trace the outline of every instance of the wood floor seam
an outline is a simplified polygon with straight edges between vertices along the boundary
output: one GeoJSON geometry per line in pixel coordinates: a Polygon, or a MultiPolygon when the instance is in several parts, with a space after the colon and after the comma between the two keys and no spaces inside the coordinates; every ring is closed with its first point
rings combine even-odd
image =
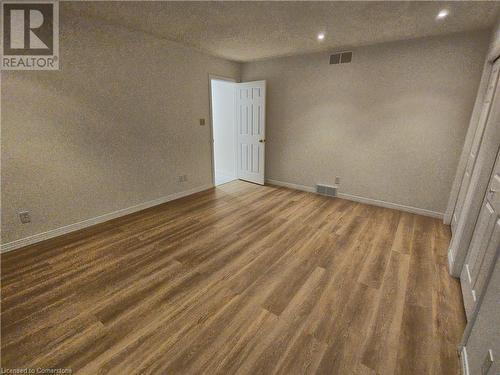
{"type": "Polygon", "coordinates": [[[3,368],[70,368],[76,374],[249,374],[458,375],[460,364],[454,353],[465,325],[465,319],[458,281],[447,273],[446,252],[450,237],[449,228],[436,219],[275,186],[261,186],[234,180],[224,185],[2,255],[1,364],[3,368]]]}

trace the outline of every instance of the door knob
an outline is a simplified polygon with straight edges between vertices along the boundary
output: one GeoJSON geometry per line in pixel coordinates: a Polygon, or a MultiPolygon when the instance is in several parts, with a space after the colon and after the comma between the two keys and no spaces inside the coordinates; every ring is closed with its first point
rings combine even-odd
{"type": "Polygon", "coordinates": [[[264,143],[265,141],[265,139],[260,139],[259,141],[260,143],[264,143]]]}

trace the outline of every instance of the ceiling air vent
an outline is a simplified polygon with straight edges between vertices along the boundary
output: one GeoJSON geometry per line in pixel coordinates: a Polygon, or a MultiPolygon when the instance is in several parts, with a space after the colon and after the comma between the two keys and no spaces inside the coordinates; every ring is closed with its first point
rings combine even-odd
{"type": "Polygon", "coordinates": [[[317,184],[316,187],[316,191],[318,194],[335,197],[337,194],[337,186],[326,185],[322,184],[317,184]]]}
{"type": "Polygon", "coordinates": [[[337,64],[350,63],[352,60],[352,51],[344,51],[346,52],[341,52],[330,55],[330,64],[337,64]]]}

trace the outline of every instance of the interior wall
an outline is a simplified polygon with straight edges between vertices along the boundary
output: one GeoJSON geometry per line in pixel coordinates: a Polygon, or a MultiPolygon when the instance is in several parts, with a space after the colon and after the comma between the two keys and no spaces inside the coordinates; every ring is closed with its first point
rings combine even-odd
{"type": "Polygon", "coordinates": [[[419,208],[440,213],[444,212],[473,106],[489,41],[489,31],[480,31],[354,48],[353,60],[351,64],[329,65],[327,52],[245,63],[242,68],[242,81],[267,80],[267,115],[266,178],[306,186],[314,186],[317,182],[334,184],[335,176],[341,177],[340,192],[347,194],[419,208]]]}
{"type": "Polygon", "coordinates": [[[493,33],[491,39],[489,51],[488,56],[489,59],[492,60],[496,59],[500,54],[500,19],[496,24],[493,29],[493,33]]]}
{"type": "Polygon", "coordinates": [[[213,121],[214,143],[215,174],[220,173],[229,176],[236,177],[235,136],[235,106],[234,83],[220,80],[212,80],[212,109],[213,121]]]}
{"type": "Polygon", "coordinates": [[[6,243],[184,191],[211,186],[211,138],[209,122],[209,73],[239,79],[241,65],[227,61],[139,32],[71,15],[65,10],[67,3],[60,2],[60,71],[2,71],[2,134],[1,143],[2,243],[6,243]],[[30,211],[32,223],[22,225],[19,220],[18,211],[30,211]],[[207,119],[205,127],[199,125],[199,118],[207,119]],[[179,175],[187,175],[187,181],[179,182],[179,175]]]}

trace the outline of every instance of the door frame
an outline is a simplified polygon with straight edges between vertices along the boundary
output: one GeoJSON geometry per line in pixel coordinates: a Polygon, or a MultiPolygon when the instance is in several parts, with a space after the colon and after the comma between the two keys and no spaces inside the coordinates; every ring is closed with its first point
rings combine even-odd
{"type": "MultiPolygon", "coordinates": [[[[212,80],[227,81],[227,82],[238,83],[238,81],[234,78],[208,73],[208,84],[209,106],[209,112],[210,134],[211,163],[212,187],[215,187],[215,160],[214,139],[213,116],[212,93],[212,80]]],[[[236,176],[237,179],[237,173],[236,176]]]]}
{"type": "Polygon", "coordinates": [[[450,225],[452,221],[460,189],[463,176],[464,175],[476,129],[479,124],[479,121],[483,107],[484,98],[486,94],[494,64],[500,57],[500,44],[495,48],[491,48],[486,58],[484,65],[482,74],[469,124],[464,144],[457,168],[454,180],[451,189],[449,198],[443,219],[444,224],[450,225]]]}
{"type": "MultiPolygon", "coordinates": [[[[449,270],[451,275],[455,277],[460,277],[462,270],[469,248],[473,233],[490,178],[491,172],[495,163],[498,148],[498,144],[491,144],[491,141],[500,140],[500,130],[496,125],[500,120],[500,85],[497,85],[496,92],[492,100],[488,122],[485,126],[481,143],[477,154],[470,181],[464,201],[460,217],[458,219],[456,229],[452,235],[451,241],[449,246],[448,255],[449,270]]],[[[489,62],[493,68],[493,65],[497,60],[489,62]]],[[[488,77],[488,84],[489,84],[491,73],[488,77]]],[[[463,150],[469,153],[471,149],[463,150]]],[[[484,94],[481,99],[484,100],[484,94]]]]}
{"type": "MultiPolygon", "coordinates": [[[[468,320],[472,317],[473,313],[476,309],[476,306],[487,287],[488,283],[485,282],[481,291],[473,287],[479,276],[480,269],[476,274],[476,278],[472,284],[471,275],[466,267],[470,260],[472,245],[481,246],[483,240],[476,244],[472,242],[476,234],[476,230],[481,230],[480,226],[481,220],[481,214],[486,208],[486,203],[489,203],[490,207],[492,207],[495,214],[492,225],[491,233],[488,232],[488,226],[491,221],[490,217],[487,219],[486,226],[483,231],[490,234],[485,234],[484,237],[487,241],[492,239],[500,214],[496,206],[488,198],[488,189],[493,185],[495,177],[500,166],[500,148],[499,146],[495,156],[495,161],[487,186],[487,190],[481,203],[480,211],[477,219],[475,225],[471,240],[460,276],[462,293],[464,296],[464,300],[466,299],[465,295],[469,296],[469,302],[473,290],[475,289],[477,293],[475,304],[472,310],[466,311],[468,320]]],[[[476,257],[476,262],[471,266],[482,268],[484,259],[486,258],[489,246],[487,244],[484,249],[484,253],[481,260],[479,260],[479,253],[476,257]]],[[[494,259],[496,260],[498,249],[496,249],[494,259]]],[[[488,267],[486,274],[488,277],[490,271],[488,267]]],[[[495,262],[490,265],[490,268],[494,268],[495,262]]],[[[473,269],[469,271],[475,271],[473,269]]]]}
{"type": "Polygon", "coordinates": [[[495,268],[497,262],[499,257],[500,251],[497,250],[490,266],[488,270],[486,271],[487,273],[485,281],[485,286],[479,296],[472,312],[471,313],[470,317],[467,321],[466,326],[462,335],[461,341],[458,347],[459,354],[466,347],[473,328],[475,324],[484,299],[486,293],[492,279],[495,268]]]}
{"type": "Polygon", "coordinates": [[[484,65],[483,71],[476,97],[464,144],[455,176],[452,186],[446,210],[443,219],[444,224],[451,225],[461,186],[462,181],[464,176],[476,129],[479,125],[479,120],[483,109],[483,105],[493,68],[494,61],[487,60],[484,65]]]}

